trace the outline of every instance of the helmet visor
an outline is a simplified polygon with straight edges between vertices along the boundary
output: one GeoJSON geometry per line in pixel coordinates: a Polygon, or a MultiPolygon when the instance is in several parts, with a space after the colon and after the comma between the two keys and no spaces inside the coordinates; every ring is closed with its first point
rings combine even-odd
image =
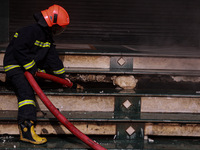
{"type": "Polygon", "coordinates": [[[66,26],[53,25],[52,28],[52,33],[54,36],[59,35],[64,32],[64,31],[66,28],[66,26]]]}

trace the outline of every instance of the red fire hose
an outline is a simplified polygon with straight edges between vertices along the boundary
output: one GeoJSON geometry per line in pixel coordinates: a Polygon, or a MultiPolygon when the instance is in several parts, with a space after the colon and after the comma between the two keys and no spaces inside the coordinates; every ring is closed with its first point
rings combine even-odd
{"type": "MultiPolygon", "coordinates": [[[[32,87],[36,93],[38,95],[45,105],[58,120],[72,133],[81,140],[85,143],[92,148],[96,150],[106,150],[106,149],[94,141],[84,134],[79,130],[63,116],[60,112],[51,102],[43,92],[33,77],[32,74],[27,71],[24,74],[27,79],[32,87]]],[[[68,82],[67,80],[56,77],[55,76],[44,73],[39,72],[35,75],[46,79],[50,79],[54,81],[68,86],[69,87],[71,87],[73,85],[70,80],[68,82]]]]}
{"type": "Polygon", "coordinates": [[[71,88],[73,85],[73,84],[70,80],[66,78],[67,79],[64,79],[57,77],[56,76],[41,72],[37,72],[36,75],[38,77],[53,81],[66,86],[67,87],[71,88]]]}

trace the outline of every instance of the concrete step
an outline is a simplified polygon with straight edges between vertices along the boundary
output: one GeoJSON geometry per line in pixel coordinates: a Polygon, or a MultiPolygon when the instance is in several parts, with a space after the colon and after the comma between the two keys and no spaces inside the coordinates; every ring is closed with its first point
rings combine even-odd
{"type": "MultiPolygon", "coordinates": [[[[58,96],[54,95],[48,95],[48,97],[55,106],[61,111],[93,111],[104,112],[102,111],[109,112],[114,112],[115,108],[115,106],[118,100],[115,96],[103,96],[103,93],[102,96],[87,96],[89,95],[81,96],[72,96],[62,95],[58,96]]],[[[171,96],[165,97],[151,97],[146,96],[144,97],[138,97],[138,99],[140,99],[141,104],[140,108],[139,108],[141,112],[146,112],[177,113],[200,113],[200,98],[198,97],[169,97],[171,96]]],[[[17,99],[15,95],[0,95],[0,102],[1,100],[0,110],[17,110],[18,106],[17,99]]],[[[132,99],[128,96],[125,96],[124,102],[122,103],[122,107],[129,107],[134,104],[132,99]]],[[[37,103],[39,107],[40,110],[45,111],[48,109],[46,107],[37,96],[37,103]]],[[[118,95],[120,95],[124,97],[124,95],[120,94],[118,95]]]]}
{"type": "MultiPolygon", "coordinates": [[[[76,89],[71,89],[59,87],[60,88],[52,87],[42,87],[43,91],[57,108],[61,111],[85,111],[114,112],[118,104],[121,107],[127,107],[127,110],[131,108],[131,106],[135,105],[139,108],[134,111],[146,112],[175,113],[200,113],[199,109],[200,107],[199,101],[200,93],[199,91],[179,90],[168,90],[168,91],[160,89],[141,89],[129,90],[110,88],[90,88],[82,90],[76,89]]],[[[4,87],[5,86],[0,86],[1,91],[0,92],[0,101],[2,102],[0,106],[0,110],[17,110],[18,108],[17,99],[13,91],[4,87]]],[[[36,95],[37,102],[40,110],[45,111],[48,110],[36,95]]]]}
{"type": "MultiPolygon", "coordinates": [[[[199,53],[197,48],[191,47],[154,47],[148,46],[150,47],[127,45],[82,45],[78,44],[72,45],[62,44],[58,46],[58,50],[60,57],[64,64],[65,68],[74,68],[107,69],[111,69],[111,70],[116,68],[132,70],[139,69],[146,70],[200,70],[199,64],[200,62],[199,58],[197,54],[199,53]]],[[[0,56],[0,66],[2,66],[5,49],[6,48],[2,46],[0,50],[1,51],[0,56]]]]}
{"type": "MultiPolygon", "coordinates": [[[[199,83],[200,81],[199,77],[200,71],[199,65],[198,49],[191,47],[150,47],[127,45],[99,45],[77,44],[69,44],[71,45],[64,44],[58,45],[58,50],[60,57],[64,64],[66,72],[74,75],[74,81],[79,80],[86,82],[90,81],[93,82],[109,82],[122,88],[130,89],[134,89],[139,83],[141,79],[142,83],[143,81],[148,75],[163,76],[168,75],[171,81],[180,83],[181,81],[186,82],[194,82],[199,83]]],[[[5,76],[2,65],[3,65],[3,60],[5,49],[5,45],[0,47],[0,80],[5,82],[5,76]]]]}
{"type": "MultiPolygon", "coordinates": [[[[115,86],[110,87],[106,85],[96,88],[88,86],[83,90],[70,89],[66,89],[56,86],[54,88],[46,86],[42,87],[45,93],[57,108],[63,113],[69,112],[65,114],[67,118],[74,123],[76,127],[86,134],[91,135],[97,135],[112,136],[118,140],[123,139],[130,140],[135,139],[148,140],[152,136],[181,136],[200,137],[199,129],[200,125],[199,110],[199,101],[200,93],[198,87],[192,88],[194,84],[188,86],[177,88],[171,84],[172,88],[168,87],[167,89],[160,85],[154,86],[148,82],[144,82],[140,85],[150,84],[142,88],[139,86],[134,89],[116,89],[115,86]]],[[[199,71],[199,57],[193,54],[189,54],[186,49],[182,49],[182,53],[179,55],[180,51],[173,52],[166,49],[158,53],[160,49],[155,51],[143,48],[138,48],[123,46],[97,46],[91,47],[68,49],[62,48],[58,49],[60,57],[63,61],[66,68],[70,73],[76,74],[80,73],[87,74],[107,74],[111,75],[115,74],[120,75],[150,74],[163,75],[179,75],[194,76],[194,81],[198,81],[199,71]]],[[[56,134],[70,134],[68,130],[56,121],[51,115],[39,119],[36,129],[36,133],[45,135],[56,134]]],[[[2,103],[0,110],[4,112],[9,111],[15,111],[15,116],[17,109],[17,101],[13,91],[5,88],[5,82],[0,88],[0,99],[2,103]]],[[[16,117],[10,114],[2,113],[1,124],[1,134],[18,134],[16,117]]],[[[38,108],[48,114],[48,110],[37,97],[38,108]]],[[[0,56],[3,61],[3,50],[0,56]]],[[[195,49],[189,49],[193,52],[197,52],[195,49]]],[[[168,80],[162,83],[168,83],[168,80]]],[[[180,80],[174,77],[175,80],[180,80]]],[[[134,149],[131,144],[131,149],[134,149]]],[[[5,75],[3,71],[1,72],[5,75]]]]}
{"type": "MultiPolygon", "coordinates": [[[[194,150],[198,150],[200,145],[200,142],[198,138],[176,138],[172,137],[168,138],[164,138],[158,137],[160,138],[153,137],[149,140],[136,140],[138,141],[130,140],[113,140],[113,136],[90,136],[90,137],[109,150],[167,150],[165,149],[175,150],[179,149],[182,150],[186,150],[190,149],[194,150]]],[[[28,143],[20,142],[19,140],[19,136],[7,135],[2,135],[0,138],[0,149],[4,150],[9,149],[15,149],[19,150],[23,149],[36,150],[46,150],[50,149],[59,150],[64,150],[68,149],[73,150],[86,150],[90,149],[90,148],[78,139],[76,137],[67,135],[58,136],[47,136],[48,141],[46,144],[40,145],[33,145],[28,143]]]]}
{"type": "MultiPolygon", "coordinates": [[[[162,134],[166,136],[200,136],[199,129],[200,120],[199,115],[199,92],[193,91],[181,91],[151,90],[153,89],[145,90],[127,90],[107,88],[98,89],[98,88],[80,90],[70,89],[43,87],[44,91],[55,106],[68,118],[81,130],[86,134],[109,135],[117,135],[118,138],[127,137],[131,139],[136,135],[143,134],[142,139],[152,135],[157,135],[162,136],[162,134]],[[162,133],[162,128],[165,128],[162,133]]],[[[52,125],[51,121],[55,122],[55,117],[52,121],[52,115],[48,115],[40,119],[38,129],[38,134],[58,134],[69,133],[63,126],[57,123],[52,125]]],[[[2,103],[0,110],[5,112],[10,111],[17,111],[17,100],[12,90],[9,90],[1,87],[0,99],[2,103]]],[[[1,113],[3,114],[1,123],[2,127],[2,133],[17,134],[18,131],[16,121],[16,116],[8,115],[6,117],[6,113],[1,113]],[[15,129],[15,131],[11,132],[10,128],[15,129]]],[[[37,97],[38,109],[49,113],[47,109],[37,97]]]]}
{"type": "MultiPolygon", "coordinates": [[[[129,140],[134,139],[149,139],[150,136],[160,136],[195,137],[200,137],[200,119],[199,114],[188,114],[184,113],[180,114],[176,113],[135,113],[137,114],[129,113],[130,114],[124,113],[98,112],[74,112],[70,111],[61,113],[81,131],[85,134],[90,135],[102,135],[107,136],[112,135],[116,139],[125,139],[129,140]]],[[[50,112],[44,110],[44,116],[38,118],[37,125],[35,129],[37,134],[44,135],[56,135],[71,134],[67,129],[67,128],[60,123],[58,121],[50,112]]],[[[0,111],[1,114],[0,119],[0,134],[19,135],[17,120],[17,111],[0,111]]]]}

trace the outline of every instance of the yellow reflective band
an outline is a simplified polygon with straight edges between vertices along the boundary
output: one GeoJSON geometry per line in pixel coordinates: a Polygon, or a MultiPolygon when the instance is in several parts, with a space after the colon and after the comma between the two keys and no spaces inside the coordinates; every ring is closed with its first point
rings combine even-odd
{"type": "Polygon", "coordinates": [[[29,63],[24,65],[23,67],[27,70],[31,68],[35,65],[35,61],[33,59],[33,61],[29,63]]]}
{"type": "Polygon", "coordinates": [[[38,69],[39,73],[40,72],[46,73],[47,72],[43,69],[44,70],[38,69]]]}
{"type": "Polygon", "coordinates": [[[62,69],[55,71],[52,72],[55,74],[61,74],[65,73],[65,71],[63,67],[62,69]]]}
{"type": "Polygon", "coordinates": [[[25,100],[18,103],[19,107],[18,105],[19,108],[26,105],[34,105],[36,108],[36,105],[34,101],[35,100],[25,100]]]}
{"type": "Polygon", "coordinates": [[[51,43],[47,42],[41,42],[37,40],[36,40],[34,44],[37,46],[42,47],[50,47],[51,43]]]}
{"type": "Polygon", "coordinates": [[[14,36],[16,39],[18,37],[18,33],[16,32],[14,36]]]}
{"type": "Polygon", "coordinates": [[[17,65],[9,65],[4,67],[5,72],[9,71],[10,70],[21,66],[17,65]]]}

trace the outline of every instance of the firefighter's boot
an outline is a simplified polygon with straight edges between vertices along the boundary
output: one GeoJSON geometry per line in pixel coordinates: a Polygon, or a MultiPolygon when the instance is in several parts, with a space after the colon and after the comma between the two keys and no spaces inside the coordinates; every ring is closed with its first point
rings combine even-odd
{"type": "Polygon", "coordinates": [[[38,136],[35,132],[34,129],[34,122],[32,121],[24,121],[24,122],[19,124],[20,138],[21,141],[29,142],[35,144],[42,144],[47,142],[47,139],[43,137],[38,136]]]}

